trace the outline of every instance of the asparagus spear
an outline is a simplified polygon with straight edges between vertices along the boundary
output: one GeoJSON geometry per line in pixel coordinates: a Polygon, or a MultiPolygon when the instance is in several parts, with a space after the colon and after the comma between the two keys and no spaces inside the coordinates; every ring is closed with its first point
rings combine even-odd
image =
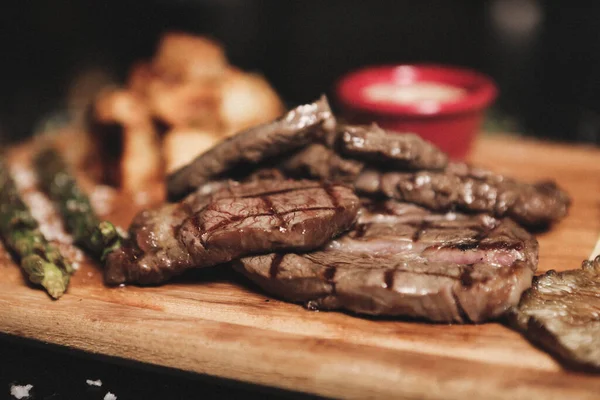
{"type": "Polygon", "coordinates": [[[122,246],[123,238],[114,225],[107,221],[101,221],[92,233],[91,241],[97,250],[95,254],[99,257],[101,261],[104,261],[107,255],[122,246]]]}
{"type": "Polygon", "coordinates": [[[0,159],[0,233],[8,248],[19,256],[22,268],[28,276],[31,282],[43,286],[52,298],[58,299],[66,290],[73,270],[71,266],[62,256],[58,249],[51,245],[44,237],[40,231],[37,223],[20,197],[9,170],[4,162],[0,159]]]}
{"type": "Polygon", "coordinates": [[[59,210],[68,231],[72,234],[74,243],[91,251],[95,250],[91,240],[91,234],[100,221],[93,210],[89,199],[80,189],[59,153],[53,149],[49,148],[42,151],[35,157],[34,162],[40,188],[48,194],[59,210]]]}
{"type": "Polygon", "coordinates": [[[102,259],[113,250],[120,246],[121,238],[116,229],[110,222],[105,221],[101,222],[95,213],[88,197],[80,188],[65,162],[59,153],[53,149],[49,148],[39,152],[34,161],[40,186],[49,196],[56,205],[62,216],[68,231],[72,234],[75,244],[83,248],[95,257],[102,259]]]}

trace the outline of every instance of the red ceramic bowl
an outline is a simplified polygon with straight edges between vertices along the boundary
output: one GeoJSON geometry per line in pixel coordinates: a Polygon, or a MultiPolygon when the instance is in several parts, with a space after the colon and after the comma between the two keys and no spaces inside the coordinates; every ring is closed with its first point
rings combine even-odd
{"type": "Polygon", "coordinates": [[[462,159],[467,155],[481,126],[485,110],[493,101],[498,93],[496,87],[491,79],[477,72],[466,69],[436,65],[399,65],[370,67],[353,72],[343,77],[337,84],[336,93],[345,117],[348,122],[362,124],[375,122],[384,128],[399,132],[413,132],[432,142],[455,159],[462,159]],[[398,102],[371,98],[365,94],[365,89],[379,84],[410,85],[417,83],[442,84],[462,89],[461,94],[450,100],[416,100],[412,102],[398,102]]]}

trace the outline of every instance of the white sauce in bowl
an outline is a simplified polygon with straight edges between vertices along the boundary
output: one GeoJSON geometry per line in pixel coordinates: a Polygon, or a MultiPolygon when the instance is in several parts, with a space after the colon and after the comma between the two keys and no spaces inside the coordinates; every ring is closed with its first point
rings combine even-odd
{"type": "Polygon", "coordinates": [[[416,82],[407,84],[381,83],[375,84],[368,86],[363,89],[363,94],[369,101],[383,102],[399,104],[408,104],[437,102],[438,103],[455,101],[465,96],[467,92],[465,89],[455,86],[442,83],[430,82],[416,82]]]}

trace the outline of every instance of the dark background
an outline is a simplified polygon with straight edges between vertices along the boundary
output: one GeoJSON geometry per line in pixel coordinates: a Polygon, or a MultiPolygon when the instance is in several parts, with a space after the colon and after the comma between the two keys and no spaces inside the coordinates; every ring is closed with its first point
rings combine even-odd
{"type": "Polygon", "coordinates": [[[343,73],[367,64],[402,62],[438,62],[476,68],[492,76],[500,87],[501,95],[492,111],[490,120],[495,129],[518,130],[525,134],[567,141],[600,142],[600,3],[591,1],[491,0],[483,1],[408,1],[396,0],[374,1],[335,0],[275,1],[242,0],[116,1],[89,2],[70,0],[57,0],[50,2],[23,2],[5,3],[0,18],[2,61],[0,65],[0,138],[22,138],[32,131],[40,118],[64,107],[69,85],[77,74],[90,67],[100,67],[117,79],[123,79],[132,61],[151,56],[160,33],[172,29],[209,34],[225,44],[230,60],[243,68],[263,72],[289,104],[311,101],[322,92],[330,93],[335,80],[343,73]]]}
{"type": "MultiPolygon", "coordinates": [[[[334,81],[345,72],[369,64],[403,62],[439,62],[474,68],[491,75],[499,85],[501,94],[488,121],[497,129],[512,129],[530,135],[558,140],[600,143],[600,2],[515,0],[457,1],[433,0],[426,1],[280,0],[95,1],[56,0],[49,2],[4,2],[0,17],[0,141],[17,140],[29,136],[41,119],[65,108],[70,86],[76,77],[91,68],[99,68],[121,81],[133,61],[151,56],[160,33],[173,29],[209,34],[223,42],[232,63],[249,70],[262,71],[289,104],[311,101],[323,92],[331,93],[334,81]]],[[[106,360],[93,359],[82,353],[60,351],[0,336],[0,397],[7,395],[10,384],[34,384],[35,399],[101,398],[110,389],[120,398],[192,398],[200,393],[206,398],[272,398],[289,397],[284,393],[266,393],[256,388],[239,387],[229,382],[206,381],[193,376],[106,360]],[[85,384],[85,379],[102,378],[106,386],[98,390],[85,384]]]]}
{"type": "Polygon", "coordinates": [[[273,400],[318,399],[317,397],[204,376],[112,358],[96,356],[93,358],[82,352],[4,335],[0,335],[0,399],[15,399],[9,392],[13,385],[32,385],[29,400],[102,400],[107,392],[111,392],[120,400],[215,400],[222,399],[273,400]],[[89,380],[102,380],[101,387],[91,386],[85,382],[89,380]]]}

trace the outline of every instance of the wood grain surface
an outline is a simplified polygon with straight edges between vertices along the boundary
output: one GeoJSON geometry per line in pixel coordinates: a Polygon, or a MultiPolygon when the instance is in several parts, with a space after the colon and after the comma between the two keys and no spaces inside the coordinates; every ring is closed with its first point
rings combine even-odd
{"type": "MultiPolygon", "coordinates": [[[[599,398],[600,376],[565,371],[549,356],[531,345],[517,333],[498,323],[475,325],[444,325],[401,320],[360,318],[347,314],[332,312],[311,312],[298,305],[289,304],[270,298],[246,280],[224,267],[192,272],[165,286],[148,288],[128,287],[108,288],[102,285],[100,267],[83,262],[73,279],[67,294],[58,301],[52,301],[43,291],[30,288],[17,267],[2,250],[0,254],[0,332],[30,338],[97,353],[221,377],[332,397],[356,398],[463,399],[467,398],[506,399],[599,398]]],[[[473,162],[525,180],[553,178],[572,195],[573,205],[569,216],[550,231],[539,235],[540,247],[539,272],[577,268],[590,254],[600,233],[600,149],[549,144],[500,136],[481,138],[471,156],[473,162]]],[[[134,207],[118,205],[115,218],[125,225],[135,211],[134,207]]]]}

